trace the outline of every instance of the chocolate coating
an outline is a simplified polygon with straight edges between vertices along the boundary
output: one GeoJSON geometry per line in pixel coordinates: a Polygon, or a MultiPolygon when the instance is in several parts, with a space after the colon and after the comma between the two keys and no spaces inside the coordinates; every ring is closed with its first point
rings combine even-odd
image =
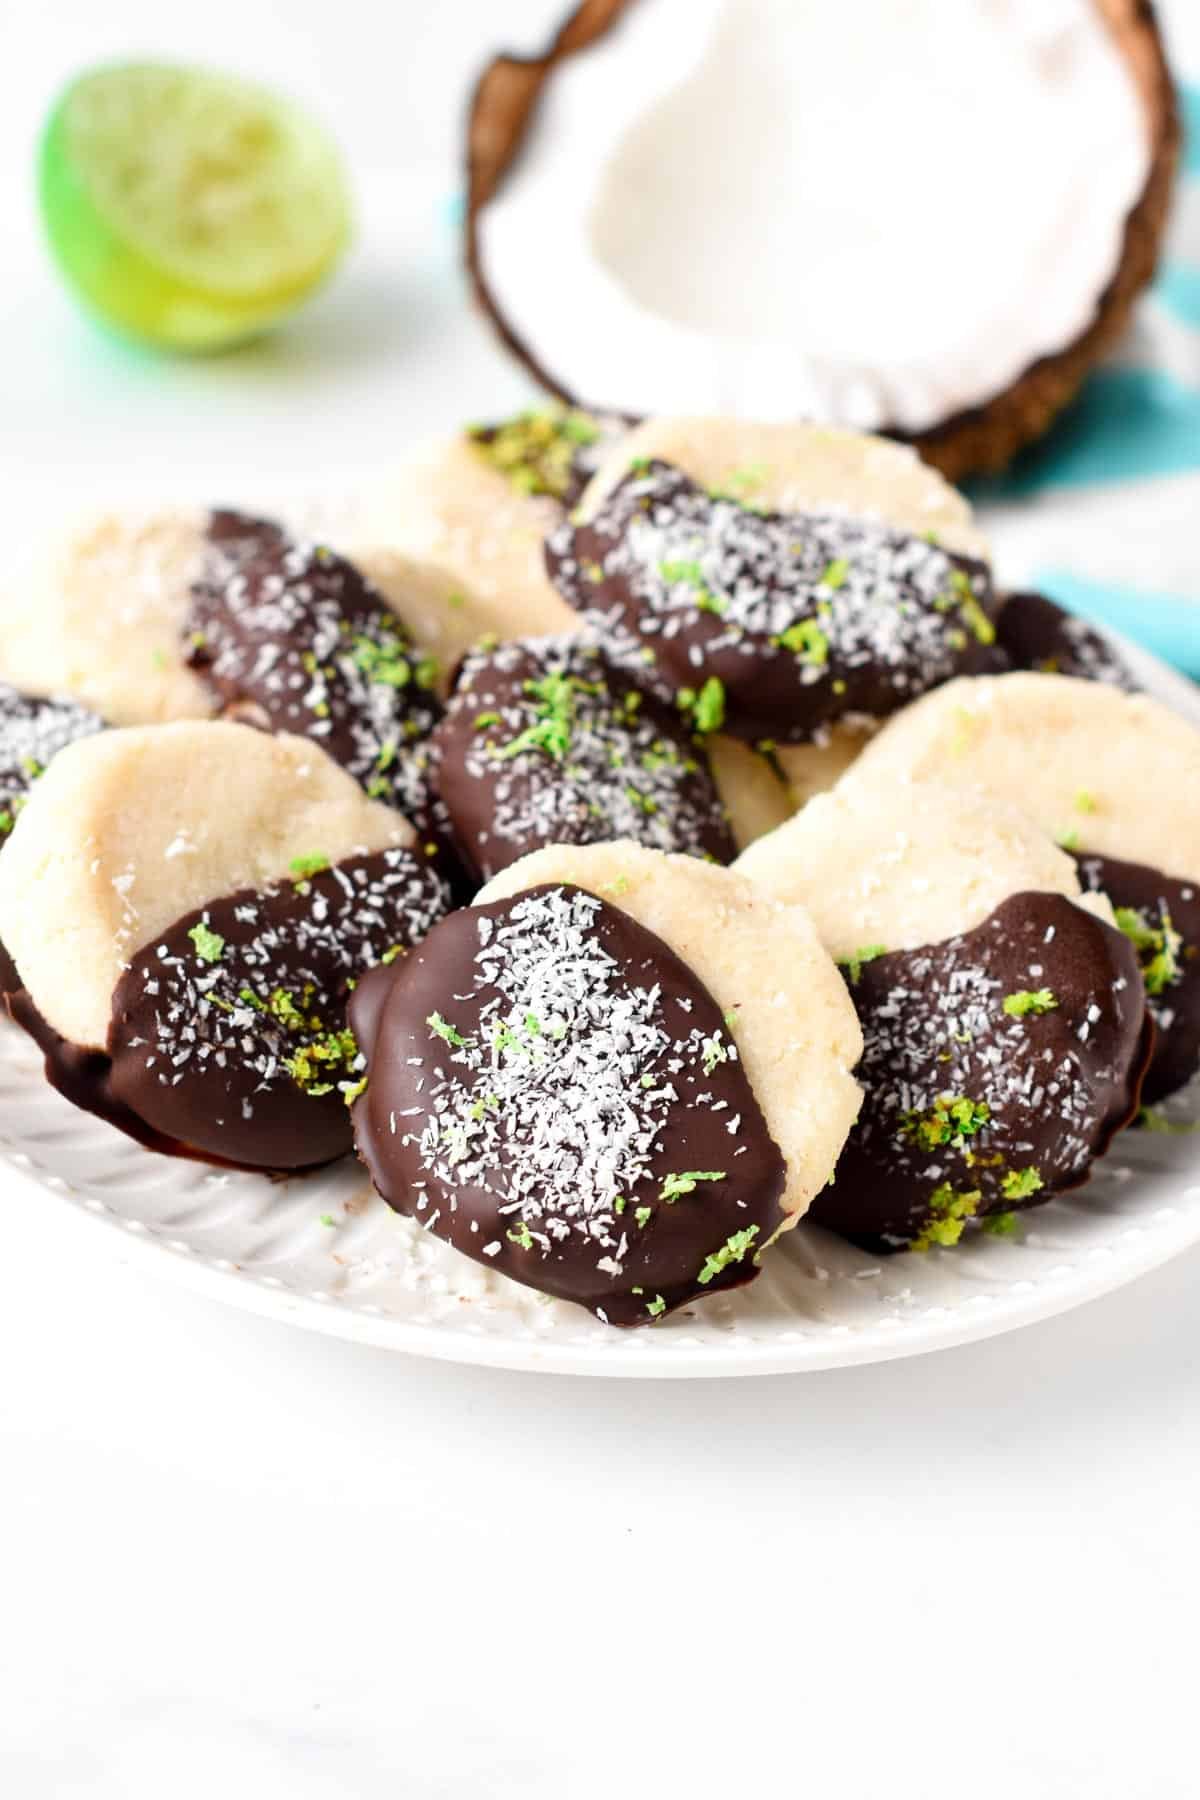
{"type": "Polygon", "coordinates": [[[875,1253],[955,1243],[968,1222],[1038,1204],[1086,1180],[1091,1163],[1135,1113],[1151,1040],[1136,957],[1125,937],[1062,896],[1028,892],[1011,896],[976,929],[943,943],[879,956],[861,966],[850,986],[866,1042],[858,1073],[866,1098],[830,1185],[816,1198],[809,1217],[875,1253]],[[1014,1016],[1003,1009],[1007,996],[1024,996],[1029,1009],[1014,1016]],[[1054,1005],[1028,1005],[1028,997],[1048,990],[1054,1005]]]}
{"type": "Polygon", "coordinates": [[[19,985],[4,994],[5,1005],[10,1018],[33,1039],[43,1053],[45,1078],[57,1091],[82,1110],[96,1115],[148,1148],[175,1155],[222,1164],[220,1155],[203,1156],[178,1142],[160,1135],[116,1097],[111,1088],[112,1061],[104,1051],[77,1045],[59,1035],[36,1008],[27,990],[19,985]]]}
{"type": "Polygon", "coordinates": [[[1108,683],[1131,693],[1139,687],[1130,670],[1108,640],[1088,623],[1039,593],[1025,592],[1005,595],[997,619],[998,644],[1016,668],[1108,683]]]}
{"type": "Polygon", "coordinates": [[[431,781],[449,816],[461,859],[484,882],[529,851],[550,843],[585,844],[627,838],[654,848],[732,861],[737,848],[701,742],[694,739],[677,713],[642,695],[628,678],[610,666],[600,647],[580,636],[521,640],[467,657],[445,715],[430,739],[431,781]]]}
{"type": "Polygon", "coordinates": [[[350,1122],[343,1090],[359,1079],[356,1048],[344,1031],[346,998],[357,976],[390,952],[412,946],[447,909],[449,893],[421,855],[396,848],[353,858],[309,877],[222,897],[180,918],[165,934],[136,953],[115,989],[106,1051],[65,1044],[38,1017],[24,992],[11,1005],[12,1014],[38,1040],[47,1056],[47,1076],[68,1098],[156,1148],[251,1168],[296,1169],[326,1163],[351,1148],[350,1122]]]}
{"type": "Polygon", "coordinates": [[[715,678],[724,686],[724,729],[751,740],[808,741],[825,725],[852,712],[882,718],[952,677],[1006,667],[993,648],[995,599],[987,566],[875,521],[838,515],[758,513],[730,497],[711,495],[669,464],[654,460],[631,471],[588,524],[562,524],[546,541],[547,570],[561,594],[609,639],[638,684],[671,702],[715,678]]]}
{"type": "Polygon", "coordinates": [[[323,545],[293,542],[276,524],[220,510],[211,515],[204,569],[193,587],[185,624],[186,660],[209,685],[227,710],[270,729],[312,738],[374,798],[400,809],[424,830],[429,803],[421,745],[442,711],[430,688],[437,672],[422,659],[381,595],[352,564],[323,545]]]}
{"type": "Polygon", "coordinates": [[[753,1257],[780,1225],[785,1168],[711,994],[669,947],[625,913],[576,887],[545,887],[450,915],[413,954],[355,992],[349,1015],[369,1070],[369,1086],[352,1108],[358,1149],[385,1201],[477,1260],[531,1286],[588,1307],[609,1324],[646,1323],[700,1294],[745,1283],[756,1275],[753,1257]]]}
{"type": "MultiPolygon", "coordinates": [[[[70,699],[34,697],[0,681],[0,849],[4,844],[33,786],[55,755],[69,744],[106,728],[104,719],[70,699]]],[[[13,993],[20,987],[20,978],[7,951],[0,944],[0,993],[13,993]]]]}
{"type": "Polygon", "coordinates": [[[1118,911],[1118,922],[1128,926],[1142,946],[1138,952],[1146,984],[1148,1009],[1156,1028],[1154,1051],[1144,1084],[1143,1099],[1148,1105],[1160,1101],[1187,1084],[1200,1068],[1200,883],[1179,880],[1147,866],[1084,852],[1075,858],[1084,888],[1106,893],[1118,911]],[[1167,932],[1178,934],[1167,959],[1160,959],[1167,932]]]}

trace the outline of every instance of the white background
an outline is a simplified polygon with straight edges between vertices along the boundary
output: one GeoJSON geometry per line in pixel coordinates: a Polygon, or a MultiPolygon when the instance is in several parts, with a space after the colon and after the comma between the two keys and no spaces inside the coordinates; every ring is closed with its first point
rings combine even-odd
{"type": "MultiPolygon", "coordinates": [[[[1085,1311],[995,1342],[908,1363],[795,1379],[689,1384],[592,1383],[461,1370],[375,1353],[227,1311],[156,1280],[86,1219],[7,1177],[0,1209],[0,1791],[16,1800],[209,1796],[589,1800],[591,1796],[811,1794],[825,1800],[1171,1799],[1196,1796],[1197,1519],[1200,1503],[1200,1253],[1085,1311]]],[[[0,17],[3,385],[0,504],[9,539],[89,492],[163,489],[235,501],[246,487],[373,464],[422,434],[519,399],[524,388],[462,306],[447,215],[463,85],[497,38],[530,46],[558,9],[547,2],[267,4],[8,3],[0,17]],[[81,62],[142,51],[201,57],[267,75],[319,104],[348,149],[362,201],[360,244],[340,283],[288,334],[219,363],[165,364],[103,341],[77,319],[42,262],[29,201],[31,141],[56,85],[81,62]]]]}

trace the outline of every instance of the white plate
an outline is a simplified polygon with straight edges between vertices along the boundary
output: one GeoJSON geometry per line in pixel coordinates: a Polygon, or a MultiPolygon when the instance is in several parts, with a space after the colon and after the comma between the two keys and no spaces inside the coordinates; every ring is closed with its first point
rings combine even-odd
{"type": "MultiPolygon", "coordinates": [[[[329,1171],[283,1181],[220,1171],[150,1152],[64,1101],[43,1082],[35,1047],[14,1030],[0,1031],[0,1157],[109,1227],[109,1239],[127,1252],[135,1242],[157,1267],[236,1305],[334,1335],[440,1358],[523,1369],[624,1376],[710,1376],[808,1370],[917,1354],[1016,1328],[1092,1299],[1146,1272],[1200,1239],[1200,1137],[1126,1132],[1087,1187],[1028,1214],[1019,1241],[975,1235],[954,1250],[873,1260],[816,1228],[802,1225],[766,1257],[760,1277],[748,1288],[697,1303],[650,1329],[628,1332],[606,1328],[575,1307],[552,1301],[476,1265],[389,1211],[350,1160],[329,1171]]],[[[1200,724],[1200,690],[1123,644],[1146,686],[1200,724]]],[[[1199,1083],[1173,1109],[1182,1119],[1200,1114],[1199,1083]]]]}

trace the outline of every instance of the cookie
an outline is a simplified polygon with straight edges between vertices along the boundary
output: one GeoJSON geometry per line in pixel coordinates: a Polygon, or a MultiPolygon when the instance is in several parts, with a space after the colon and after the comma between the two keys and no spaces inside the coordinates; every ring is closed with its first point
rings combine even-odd
{"type": "MultiPolygon", "coordinates": [[[[1083,889],[1074,860],[1041,828],[1013,805],[997,800],[985,801],[945,783],[922,781],[871,781],[860,774],[861,764],[828,793],[814,797],[802,811],[741,854],[734,867],[778,901],[805,906],[830,954],[843,965],[859,957],[864,946],[909,951],[974,928],[1015,891],[1033,890],[1079,899],[1083,889]]],[[[1111,925],[1113,912],[1101,900],[1085,902],[1111,925]]]]}
{"type": "Polygon", "coordinates": [[[727,814],[737,850],[743,850],[760,837],[783,823],[796,810],[792,790],[771,742],[756,747],[718,732],[704,737],[709,765],[727,814]]]}
{"type": "Polygon", "coordinates": [[[1149,1090],[1160,1098],[1197,1069],[1198,996],[1191,974],[1200,951],[1188,899],[1169,883],[1189,888],[1200,881],[1200,810],[1191,798],[1200,793],[1200,730],[1146,694],[1127,695],[1110,683],[1039,673],[1015,673],[995,678],[957,682],[923,699],[884,728],[863,753],[855,773],[880,785],[903,778],[937,779],[1015,803],[1084,863],[1095,856],[1140,866],[1151,873],[1134,883],[1129,911],[1146,915],[1127,919],[1134,944],[1156,968],[1150,996],[1160,1026],[1149,1090]],[[1181,915],[1164,921],[1156,908],[1171,892],[1181,915]]]}
{"type": "Polygon", "coordinates": [[[444,720],[430,739],[431,779],[449,818],[457,849],[466,866],[483,882],[536,848],[555,843],[586,844],[624,838],[655,848],[731,862],[736,848],[702,740],[695,739],[679,714],[646,697],[611,665],[598,644],[582,636],[523,639],[467,658],[444,720]]]}
{"type": "Polygon", "coordinates": [[[449,897],[401,815],[366,798],[350,777],[304,739],[218,722],[111,731],[63,749],[34,790],[0,859],[0,928],[23,982],[12,1009],[47,1052],[47,1075],[68,1097],[151,1144],[248,1166],[302,1168],[344,1152],[350,1141],[343,1087],[354,1088],[356,1053],[344,1030],[344,998],[362,969],[408,948],[446,908],[449,897]]]}
{"type": "Polygon", "coordinates": [[[1008,657],[1014,669],[1058,674],[1069,677],[1105,682],[1129,692],[1137,691],[1139,685],[1126,663],[1106,637],[1083,620],[1037,592],[1024,592],[1005,595],[997,621],[998,644],[1008,657]]]}
{"type": "Polygon", "coordinates": [[[800,809],[812,798],[833,788],[849,770],[878,726],[876,721],[853,715],[826,726],[809,744],[787,744],[775,746],[775,757],[782,777],[788,788],[793,811],[800,809]]]}
{"type": "Polygon", "coordinates": [[[437,669],[413,644],[379,592],[353,564],[323,544],[296,541],[275,523],[219,510],[208,517],[203,565],[194,582],[182,629],[188,663],[212,691],[217,709],[270,729],[308,737],[352,776],[367,793],[423,823],[430,804],[420,747],[442,712],[434,693],[437,669]]]}
{"type": "Polygon", "coordinates": [[[845,714],[886,715],[951,676],[995,667],[995,600],[988,566],[886,523],[833,512],[771,512],[743,503],[742,496],[705,488],[668,463],[650,460],[634,466],[586,522],[561,525],[546,541],[547,567],[561,595],[597,629],[609,633],[640,685],[678,703],[719,686],[726,730],[753,741],[806,742],[845,714]]]}
{"type": "Polygon", "coordinates": [[[545,848],[509,868],[404,961],[365,980],[351,1003],[351,1024],[367,1061],[368,1087],[353,1107],[356,1143],[383,1198],[484,1264],[548,1293],[577,1302],[613,1325],[647,1323],[703,1294],[753,1279],[757,1254],[802,1213],[828,1175],[860,1102],[851,1073],[861,1045],[849,997],[802,910],[777,905],[730,871],[626,843],[545,848]]]}
{"type": "Polygon", "coordinates": [[[1075,862],[1018,810],[940,783],[873,784],[853,774],[739,859],[737,867],[779,900],[806,905],[824,942],[843,968],[864,1031],[864,1106],[831,1183],[815,1200],[810,1217],[873,1251],[956,1243],[970,1220],[997,1220],[1079,1183],[1135,1109],[1149,1041],[1136,957],[1117,929],[1106,898],[1083,898],[1075,862]]]}
{"type": "Polygon", "coordinates": [[[45,553],[31,574],[28,589],[18,593],[19,617],[5,620],[3,652],[5,677],[27,691],[70,695],[117,727],[207,717],[215,710],[211,692],[183,660],[182,632],[191,583],[201,567],[208,514],[201,508],[149,514],[105,514],[77,526],[45,553]]]}
{"type": "Polygon", "coordinates": [[[865,1043],[860,1075],[866,1093],[862,1112],[830,1183],[811,1208],[810,1218],[874,1253],[957,1245],[971,1220],[1003,1235],[1016,1228],[1015,1213],[1083,1182],[1116,1133],[1136,1115],[1150,1041],[1136,956],[1123,935],[1062,895],[1020,891],[1003,902],[975,929],[918,949],[878,954],[848,968],[865,1043]]]}

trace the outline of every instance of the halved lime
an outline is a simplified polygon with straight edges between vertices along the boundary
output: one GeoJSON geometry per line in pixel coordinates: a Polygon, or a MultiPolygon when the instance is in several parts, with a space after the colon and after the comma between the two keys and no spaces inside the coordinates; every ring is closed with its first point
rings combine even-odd
{"type": "Polygon", "coordinates": [[[57,261],[84,305],[121,331],[164,348],[193,351],[217,349],[256,334],[284,318],[331,271],[349,237],[351,207],[339,153],[322,128],[293,104],[245,80],[195,68],[126,63],[84,73],[62,93],[48,121],[40,149],[39,190],[44,223],[57,261]]]}

